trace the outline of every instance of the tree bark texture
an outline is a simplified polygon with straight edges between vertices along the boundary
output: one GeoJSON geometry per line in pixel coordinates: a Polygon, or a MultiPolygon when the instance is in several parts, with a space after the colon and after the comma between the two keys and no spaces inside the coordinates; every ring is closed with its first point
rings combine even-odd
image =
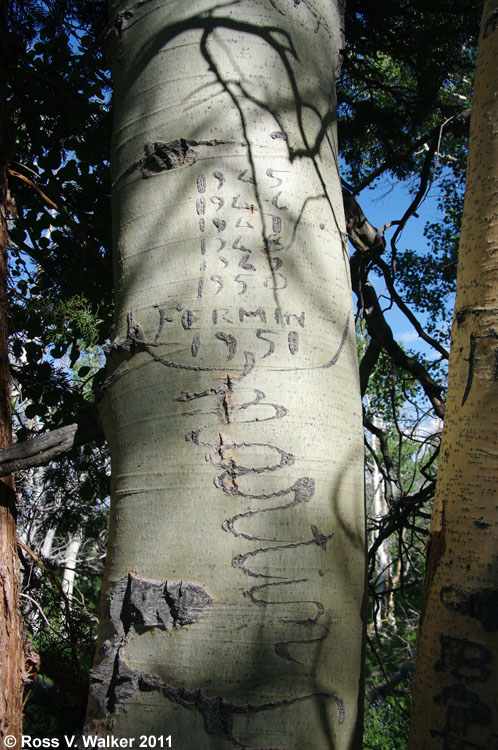
{"type": "Polygon", "coordinates": [[[341,42],[341,9],[329,0],[291,4],[279,0],[221,4],[200,0],[191,3],[148,0],[129,6],[120,1],[111,5],[115,113],[113,159],[113,209],[115,240],[116,332],[108,348],[110,365],[100,410],[113,461],[113,495],[99,650],[92,676],[89,731],[132,737],[141,734],[171,735],[176,749],[360,748],[365,559],[364,554],[363,436],[350,281],[337,160],[334,79],[341,42]]]}
{"type": "MultiPolygon", "coordinates": [[[[23,674],[24,669],[23,635],[19,607],[20,575],[16,536],[16,507],[13,475],[0,478],[0,739],[10,734],[19,739],[22,731],[23,674]]],[[[10,409],[10,385],[7,348],[7,319],[5,289],[7,262],[5,218],[2,214],[0,232],[0,446],[4,447],[10,444],[11,434],[10,409]]],[[[6,180],[2,187],[2,199],[5,194],[6,180]]],[[[1,206],[5,206],[6,202],[2,201],[1,206]]]]}
{"type": "MultiPolygon", "coordinates": [[[[24,664],[24,635],[19,607],[20,576],[16,537],[16,507],[13,477],[9,475],[0,479],[0,740],[11,734],[19,743],[22,731],[22,711],[24,664]]],[[[7,302],[6,295],[7,273],[7,217],[8,197],[6,164],[7,152],[4,104],[4,79],[6,48],[5,9],[0,9],[0,211],[0,449],[11,444],[11,429],[10,378],[7,342],[7,302]]]]}
{"type": "Polygon", "coordinates": [[[498,499],[498,277],[498,2],[489,0],[485,4],[480,39],[471,127],[468,169],[458,271],[457,293],[450,359],[450,378],[434,512],[431,525],[423,606],[420,624],[410,747],[414,750],[490,750],[498,747],[498,559],[497,555],[498,499]]]}

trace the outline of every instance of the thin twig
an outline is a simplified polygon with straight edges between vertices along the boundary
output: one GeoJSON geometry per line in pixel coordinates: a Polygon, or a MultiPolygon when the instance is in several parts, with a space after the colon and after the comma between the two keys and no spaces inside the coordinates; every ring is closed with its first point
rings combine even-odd
{"type": "Polygon", "coordinates": [[[69,600],[62,587],[61,583],[53,571],[40,559],[36,553],[21,540],[17,537],[17,544],[46,572],[47,572],[54,582],[63,601],[70,639],[69,640],[74,663],[79,674],[81,671],[76,646],[76,635],[74,629],[74,625],[71,613],[69,600]]]}

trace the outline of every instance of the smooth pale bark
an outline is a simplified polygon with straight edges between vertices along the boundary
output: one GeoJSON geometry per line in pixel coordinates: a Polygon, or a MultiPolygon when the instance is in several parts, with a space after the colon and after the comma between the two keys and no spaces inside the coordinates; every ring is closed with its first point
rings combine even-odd
{"type": "MultiPolygon", "coordinates": [[[[381,630],[385,624],[395,627],[396,623],[394,609],[394,597],[392,589],[392,562],[388,538],[379,545],[376,555],[375,582],[375,593],[380,598],[375,601],[379,608],[374,609],[374,626],[377,631],[381,630]]],[[[385,495],[385,484],[377,462],[373,460],[372,478],[373,490],[372,509],[368,516],[376,519],[382,519],[388,511],[385,495]]],[[[372,452],[376,454],[378,447],[378,440],[375,434],[371,434],[372,452]]],[[[374,418],[374,425],[380,429],[384,426],[381,420],[374,418]]]]}
{"type": "Polygon", "coordinates": [[[469,159],[458,271],[457,293],[450,361],[450,379],[434,513],[431,527],[422,615],[420,626],[410,745],[411,750],[491,750],[498,747],[498,447],[498,27],[498,0],[490,0],[484,5],[471,124],[469,159]]]}
{"type": "Polygon", "coordinates": [[[83,536],[81,530],[79,530],[73,534],[70,534],[64,561],[64,568],[61,584],[61,588],[67,599],[69,607],[72,601],[76,575],[78,554],[83,540],[83,536]]]}
{"type": "Polygon", "coordinates": [[[47,532],[44,539],[40,552],[42,559],[49,558],[51,554],[55,535],[56,531],[56,528],[50,528],[47,532]]]}
{"type": "Polygon", "coordinates": [[[341,12],[331,0],[297,4],[251,0],[224,4],[151,0],[132,5],[112,4],[114,100],[113,194],[116,290],[116,337],[109,348],[111,364],[101,405],[102,423],[110,444],[113,470],[112,506],[100,646],[92,676],[89,731],[125,736],[170,735],[176,750],[227,748],[360,748],[364,587],[363,437],[351,293],[336,149],[334,77],[341,40],[341,12]]]}

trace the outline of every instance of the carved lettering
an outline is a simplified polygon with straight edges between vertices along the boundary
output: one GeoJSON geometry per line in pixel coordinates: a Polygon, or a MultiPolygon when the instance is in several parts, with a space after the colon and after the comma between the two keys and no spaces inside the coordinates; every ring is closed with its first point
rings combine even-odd
{"type": "Polygon", "coordinates": [[[217,196],[213,196],[210,200],[215,205],[217,205],[216,211],[218,212],[224,205],[224,199],[221,197],[217,196]]]}
{"type": "Polygon", "coordinates": [[[296,321],[303,329],[305,325],[305,312],[303,311],[300,316],[295,315],[297,314],[287,312],[283,314],[283,318],[286,324],[289,325],[291,324],[291,319],[296,321]]]}
{"type": "MultiPolygon", "coordinates": [[[[494,330],[490,328],[489,332],[481,335],[470,334],[470,339],[468,363],[468,376],[466,385],[462,399],[462,406],[464,405],[471,391],[476,364],[479,359],[477,355],[477,348],[480,341],[486,339],[498,339],[498,333],[494,330]]],[[[493,361],[493,371],[492,376],[494,382],[498,379],[498,347],[495,347],[493,361]]],[[[462,319],[462,313],[460,313],[460,319],[462,319]]]]}
{"type": "Polygon", "coordinates": [[[243,256],[243,258],[239,261],[238,266],[246,270],[251,271],[256,271],[256,267],[252,264],[248,262],[249,257],[250,257],[249,253],[248,253],[243,256]]]}
{"type": "Polygon", "coordinates": [[[199,193],[204,193],[206,189],[206,178],[204,174],[200,174],[197,178],[197,189],[199,193]]]}
{"type": "Polygon", "coordinates": [[[238,204],[238,199],[240,198],[240,194],[236,194],[238,195],[233,196],[231,206],[232,208],[240,210],[244,210],[248,208],[248,204],[247,203],[243,206],[238,204]]]}
{"type": "Polygon", "coordinates": [[[252,229],[254,228],[252,224],[248,221],[244,221],[240,216],[235,225],[237,228],[244,227],[252,229]]]}
{"type": "Polygon", "coordinates": [[[199,333],[195,333],[192,340],[191,349],[191,353],[193,357],[196,357],[199,349],[200,347],[200,335],[199,333]]]}
{"type": "Polygon", "coordinates": [[[212,311],[212,321],[215,326],[218,322],[220,320],[224,321],[230,324],[234,322],[225,316],[229,313],[229,308],[217,308],[212,311]]]}
{"type": "Polygon", "coordinates": [[[236,249],[240,250],[244,252],[251,253],[252,251],[248,248],[243,245],[239,244],[242,236],[238,236],[235,240],[232,245],[232,249],[236,249]]]}
{"type": "Polygon", "coordinates": [[[276,258],[269,258],[269,263],[270,267],[273,272],[277,271],[283,266],[283,262],[280,258],[274,257],[276,258]]]}
{"type": "Polygon", "coordinates": [[[245,169],[238,175],[237,179],[243,182],[246,182],[251,184],[255,184],[255,180],[252,176],[246,177],[246,176],[249,171],[248,169],[245,169]]]}
{"type": "Polygon", "coordinates": [[[223,332],[217,332],[215,335],[216,339],[223,341],[227,345],[228,349],[228,361],[232,360],[235,355],[237,347],[237,342],[235,337],[230,334],[223,332]]]}
{"type": "Polygon", "coordinates": [[[434,701],[447,707],[445,713],[445,723],[442,730],[431,730],[431,736],[442,738],[445,750],[487,750],[487,746],[471,742],[467,738],[471,725],[488,726],[491,722],[491,710],[474,691],[468,689],[468,685],[474,682],[485,682],[491,673],[487,666],[492,657],[490,652],[481,644],[464,639],[441,634],[440,639],[440,660],[434,665],[435,671],[446,672],[459,681],[446,687],[434,697],[434,701]]]}
{"type": "Polygon", "coordinates": [[[273,216],[272,219],[272,231],[276,234],[280,233],[282,229],[282,222],[281,218],[277,216],[273,216]]]}
{"type": "Polygon", "coordinates": [[[257,310],[253,311],[247,311],[243,308],[239,308],[239,321],[243,323],[244,317],[259,317],[263,323],[266,323],[266,314],[265,310],[261,308],[257,308],[257,310]]]}
{"type": "Polygon", "coordinates": [[[222,277],[218,275],[212,275],[211,277],[210,275],[210,280],[215,284],[217,285],[217,290],[216,288],[215,294],[218,294],[222,290],[224,285],[222,277]]]}
{"type": "Polygon", "coordinates": [[[299,333],[296,331],[290,331],[288,335],[288,347],[291,354],[293,355],[297,353],[299,349],[299,333]]]}
{"type": "Polygon", "coordinates": [[[216,171],[212,173],[216,180],[218,180],[218,184],[217,189],[219,190],[223,187],[225,180],[224,176],[221,171],[216,171]]]}
{"type": "Polygon", "coordinates": [[[434,697],[435,702],[448,706],[445,715],[445,726],[440,734],[449,733],[459,736],[466,736],[469,728],[469,724],[481,725],[485,726],[491,723],[491,712],[489,707],[481,701],[477,694],[467,689],[464,685],[458,683],[444,688],[442,693],[434,697]]]}
{"type": "Polygon", "coordinates": [[[262,329],[257,329],[256,334],[257,338],[266,342],[269,344],[268,348],[266,352],[261,358],[265,358],[273,354],[275,350],[275,343],[264,335],[262,334],[274,334],[275,336],[276,332],[270,330],[262,329]]]}
{"type": "MultiPolygon", "coordinates": [[[[207,181],[205,173],[198,175],[196,182],[197,193],[195,207],[200,233],[200,272],[197,284],[197,296],[200,300],[207,293],[213,297],[220,294],[232,280],[239,286],[238,296],[245,296],[255,281],[260,261],[253,248],[246,246],[249,236],[247,231],[255,229],[250,215],[259,213],[263,205],[267,205],[266,220],[272,224],[263,231],[263,249],[259,241],[257,250],[267,256],[264,265],[269,266],[270,274],[262,278],[264,288],[277,291],[288,288],[288,278],[283,274],[284,262],[277,254],[286,250],[280,235],[285,222],[273,211],[284,212],[289,210],[282,187],[287,170],[266,168],[267,183],[262,185],[263,193],[256,196],[254,189],[240,186],[240,192],[231,194],[229,198],[214,193],[227,185],[224,174],[218,170],[212,171],[207,181]],[[220,237],[205,237],[201,234],[208,231],[212,223],[219,235],[223,234],[227,239],[220,237]],[[220,212],[228,206],[239,214],[232,219],[220,212]],[[222,254],[227,246],[242,253],[238,260],[227,252],[222,254]],[[231,279],[224,275],[236,266],[244,273],[236,273],[231,279]],[[234,228],[240,228],[240,232],[233,239],[234,228]],[[214,286],[206,286],[206,280],[210,281],[214,286]],[[218,245],[212,245],[213,240],[218,240],[218,245]],[[217,268],[223,275],[216,273],[217,268]]],[[[212,309],[210,315],[214,326],[222,324],[233,326],[236,319],[243,323],[256,318],[259,324],[267,325],[267,311],[262,307],[247,309],[243,307],[231,311],[227,308],[217,307],[212,309]]],[[[285,350],[293,356],[298,353],[301,342],[295,326],[304,327],[305,315],[287,312],[277,308],[274,312],[275,320],[278,325],[293,328],[287,334],[285,350]]],[[[275,351],[279,332],[261,328],[256,330],[256,337],[265,342],[267,347],[261,358],[270,357],[275,351]]],[[[185,310],[178,321],[186,332],[204,323],[193,310],[185,310]]],[[[235,355],[237,344],[235,339],[224,339],[230,335],[220,331],[215,337],[226,344],[230,361],[235,355]]],[[[250,186],[256,183],[250,169],[243,169],[236,179],[250,186]]],[[[192,356],[196,356],[200,346],[200,339],[197,335],[191,346],[192,356]]],[[[160,327],[162,331],[166,321],[165,317],[160,327]]]]}
{"type": "Polygon", "coordinates": [[[157,305],[153,305],[158,309],[159,315],[159,324],[157,332],[155,336],[154,343],[158,342],[163,330],[165,322],[173,322],[173,317],[167,315],[165,310],[161,308],[157,305]]]}
{"type": "Polygon", "coordinates": [[[273,197],[272,201],[272,205],[279,210],[284,211],[288,210],[288,206],[279,206],[278,203],[279,198],[282,194],[282,191],[280,191],[273,197]]]}
{"type": "Polygon", "coordinates": [[[192,310],[187,310],[183,312],[181,320],[182,326],[184,330],[188,330],[192,328],[193,324],[198,320],[192,310]]]}
{"type": "Polygon", "coordinates": [[[469,742],[458,737],[452,736],[443,731],[439,731],[431,730],[431,737],[440,737],[443,739],[442,750],[491,750],[483,745],[469,742]]]}
{"type": "Polygon", "coordinates": [[[223,232],[226,228],[227,224],[226,221],[218,218],[214,218],[213,220],[212,218],[212,222],[216,228],[219,232],[223,232]]]}
{"type": "Polygon", "coordinates": [[[275,236],[277,237],[270,237],[265,240],[265,246],[264,251],[268,256],[273,253],[282,252],[287,249],[282,245],[281,237],[275,236]]]}
{"type": "Polygon", "coordinates": [[[271,186],[274,188],[279,187],[282,185],[283,180],[275,175],[275,172],[283,173],[287,173],[289,171],[287,170],[276,170],[269,168],[266,171],[266,175],[271,179],[275,180],[275,184],[271,186]]]}
{"type": "Polygon", "coordinates": [[[276,290],[280,290],[285,289],[288,285],[287,279],[280,271],[274,274],[267,277],[264,282],[264,286],[268,288],[276,290]]]}
{"type": "Polygon", "coordinates": [[[242,285],[242,288],[238,295],[244,295],[247,291],[247,283],[241,278],[244,274],[239,274],[235,277],[234,281],[237,283],[242,285]]]}
{"type": "Polygon", "coordinates": [[[483,682],[488,679],[490,671],[486,665],[491,661],[491,654],[485,647],[478,643],[446,635],[440,635],[441,648],[440,659],[435,666],[436,671],[446,672],[464,683],[469,684],[477,680],[483,682]]]}

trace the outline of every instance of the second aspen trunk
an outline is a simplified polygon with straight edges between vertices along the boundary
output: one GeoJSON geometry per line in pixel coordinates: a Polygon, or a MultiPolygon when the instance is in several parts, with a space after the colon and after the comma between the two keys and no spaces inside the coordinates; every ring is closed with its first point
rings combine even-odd
{"type": "Polygon", "coordinates": [[[472,113],[469,158],[458,271],[457,292],[451,351],[449,388],[434,511],[430,534],[423,607],[419,635],[410,750],[491,750],[498,747],[498,429],[498,6],[496,0],[485,2],[472,113]]]}

